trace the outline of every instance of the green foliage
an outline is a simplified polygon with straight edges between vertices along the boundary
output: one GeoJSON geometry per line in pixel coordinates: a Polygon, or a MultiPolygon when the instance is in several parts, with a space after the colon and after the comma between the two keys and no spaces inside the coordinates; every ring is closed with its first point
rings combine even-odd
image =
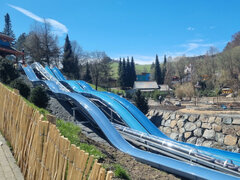
{"type": "Polygon", "coordinates": [[[157,101],[159,100],[159,96],[162,96],[164,99],[168,94],[168,92],[164,92],[157,90],[155,90],[152,94],[152,98],[157,101]]]}
{"type": "Polygon", "coordinates": [[[15,35],[12,30],[12,27],[10,17],[8,13],[5,15],[5,26],[3,32],[5,34],[15,39],[15,35]]]}
{"type": "Polygon", "coordinates": [[[49,98],[47,94],[47,93],[43,87],[39,86],[35,87],[31,92],[30,97],[30,101],[34,103],[37,106],[41,108],[46,108],[48,104],[49,98]]]}
{"type": "Polygon", "coordinates": [[[20,79],[16,79],[10,83],[10,85],[11,87],[19,90],[20,95],[21,95],[27,99],[30,94],[30,87],[25,83],[21,80],[20,79]]]}
{"type": "Polygon", "coordinates": [[[211,97],[216,97],[218,92],[217,90],[217,92],[213,90],[206,89],[204,90],[200,90],[199,93],[200,96],[211,97]]]}
{"type": "Polygon", "coordinates": [[[56,124],[60,132],[64,137],[68,138],[69,141],[73,144],[74,144],[81,149],[87,152],[91,155],[95,155],[93,156],[98,159],[100,158],[104,158],[106,156],[100,152],[95,146],[83,143],[81,143],[79,135],[80,135],[81,131],[80,127],[76,125],[75,124],[70,122],[66,122],[62,120],[57,120],[56,124]]]}
{"type": "Polygon", "coordinates": [[[85,81],[90,83],[91,81],[92,83],[92,78],[90,74],[89,64],[87,61],[86,68],[86,69],[84,77],[83,77],[85,81]]]}
{"type": "Polygon", "coordinates": [[[158,58],[158,55],[156,55],[155,66],[155,71],[154,78],[157,83],[157,84],[161,84],[162,82],[162,75],[160,65],[158,58]]]}
{"type": "Polygon", "coordinates": [[[15,79],[19,77],[19,75],[17,71],[14,67],[14,66],[13,62],[4,58],[0,58],[0,81],[4,83],[8,84],[15,79]]]}
{"type": "Polygon", "coordinates": [[[137,90],[135,94],[134,101],[136,105],[139,109],[140,110],[145,114],[147,114],[147,113],[149,109],[148,103],[146,98],[142,95],[140,90],[137,90]]]}
{"type": "Polygon", "coordinates": [[[114,172],[116,177],[123,179],[130,180],[131,179],[129,175],[128,175],[126,171],[121,165],[117,164],[114,166],[115,170],[114,172]]]}
{"type": "Polygon", "coordinates": [[[79,70],[78,61],[75,57],[74,59],[74,52],[73,54],[71,43],[67,34],[65,41],[64,50],[63,58],[63,62],[62,63],[63,67],[62,71],[70,78],[73,79],[77,79],[79,76],[79,70]]]}

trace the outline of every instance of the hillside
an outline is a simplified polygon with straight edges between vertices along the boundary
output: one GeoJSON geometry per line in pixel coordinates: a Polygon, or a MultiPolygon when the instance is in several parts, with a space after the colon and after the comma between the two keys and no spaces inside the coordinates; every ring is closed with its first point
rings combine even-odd
{"type": "MultiPolygon", "coordinates": [[[[150,72],[151,68],[151,64],[142,65],[138,64],[135,64],[136,73],[139,74],[144,73],[142,72],[150,73],[151,71],[150,72]]],[[[113,62],[111,63],[112,71],[112,77],[115,79],[119,78],[118,77],[118,62],[113,62]]]]}

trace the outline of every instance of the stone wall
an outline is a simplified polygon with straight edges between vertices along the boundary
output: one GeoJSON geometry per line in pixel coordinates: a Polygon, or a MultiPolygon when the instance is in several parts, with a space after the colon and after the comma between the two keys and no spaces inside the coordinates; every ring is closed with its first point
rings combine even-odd
{"type": "Polygon", "coordinates": [[[178,112],[170,112],[158,110],[150,110],[147,116],[161,131],[173,139],[203,146],[212,147],[231,151],[236,152],[240,152],[240,116],[218,115],[205,115],[189,114],[185,114],[178,112]]]}

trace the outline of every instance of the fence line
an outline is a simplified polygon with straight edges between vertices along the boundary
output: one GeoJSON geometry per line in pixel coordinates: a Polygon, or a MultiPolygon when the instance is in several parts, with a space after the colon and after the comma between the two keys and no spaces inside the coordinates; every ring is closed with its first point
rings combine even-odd
{"type": "Polygon", "coordinates": [[[87,153],[70,143],[70,141],[61,135],[55,124],[49,123],[54,121],[54,117],[50,116],[46,118],[50,121],[43,121],[43,115],[26,103],[16,90],[12,91],[8,89],[0,83],[0,130],[5,137],[9,142],[13,148],[15,158],[26,180],[38,179],[55,180],[76,180],[74,179],[107,180],[112,179],[113,172],[107,171],[97,162],[91,154],[91,156],[87,153]]]}

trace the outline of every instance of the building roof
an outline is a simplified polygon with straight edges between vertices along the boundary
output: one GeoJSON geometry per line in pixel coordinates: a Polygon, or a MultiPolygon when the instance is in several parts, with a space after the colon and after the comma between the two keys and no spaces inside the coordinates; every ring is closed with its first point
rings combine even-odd
{"type": "Polygon", "coordinates": [[[7,55],[14,54],[15,56],[24,55],[24,53],[16,50],[17,49],[12,48],[12,47],[0,45],[0,55],[7,55]]]}
{"type": "Polygon", "coordinates": [[[0,38],[8,41],[13,41],[15,39],[11,37],[2,33],[0,33],[0,38]]]}
{"type": "Polygon", "coordinates": [[[160,87],[160,91],[171,91],[173,89],[169,88],[169,86],[165,84],[161,85],[159,85],[160,87]]]}
{"type": "Polygon", "coordinates": [[[159,87],[156,82],[157,81],[135,81],[134,83],[134,87],[132,88],[136,89],[145,90],[150,90],[159,89],[159,87]]]}

